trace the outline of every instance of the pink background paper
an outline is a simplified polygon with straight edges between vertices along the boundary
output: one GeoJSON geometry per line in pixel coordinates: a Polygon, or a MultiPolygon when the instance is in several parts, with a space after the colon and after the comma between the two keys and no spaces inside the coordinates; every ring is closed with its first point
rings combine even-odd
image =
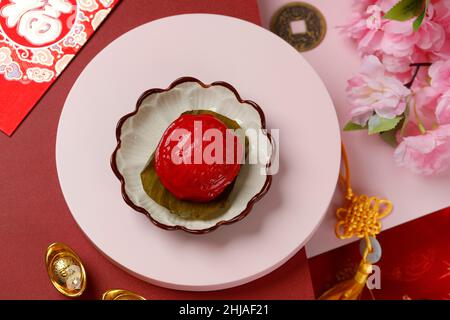
{"type": "MultiPolygon", "coordinates": [[[[393,160],[393,149],[376,136],[368,137],[366,132],[351,132],[342,134],[342,139],[346,145],[349,156],[352,174],[353,186],[356,192],[388,198],[394,203],[394,209],[391,215],[383,220],[384,229],[392,227],[446,207],[450,204],[450,174],[437,177],[423,177],[415,175],[404,169],[397,168],[393,160]]],[[[328,29],[325,39],[316,49],[303,54],[323,79],[331,95],[337,110],[341,128],[346,121],[347,104],[345,93],[346,81],[358,70],[360,61],[353,44],[340,33],[336,26],[344,24],[350,17],[352,0],[311,0],[307,2],[317,7],[324,15],[327,21],[328,29]]],[[[334,234],[335,217],[334,210],[340,203],[340,191],[338,191],[325,219],[306,247],[307,255],[310,257],[332,249],[350,242],[337,239],[334,234]]],[[[262,23],[264,27],[268,27],[273,14],[278,8],[291,1],[283,0],[259,0],[262,23]]],[[[321,123],[320,119],[310,119],[316,123],[319,131],[321,123]]]]}

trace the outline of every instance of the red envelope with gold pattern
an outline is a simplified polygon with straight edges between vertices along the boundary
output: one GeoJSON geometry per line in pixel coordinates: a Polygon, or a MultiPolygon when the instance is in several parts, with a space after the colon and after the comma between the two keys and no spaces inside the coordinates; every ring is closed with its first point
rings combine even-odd
{"type": "Polygon", "coordinates": [[[11,135],[31,109],[64,69],[76,54],[120,0],[0,0],[0,130],[7,134],[11,135]]]}

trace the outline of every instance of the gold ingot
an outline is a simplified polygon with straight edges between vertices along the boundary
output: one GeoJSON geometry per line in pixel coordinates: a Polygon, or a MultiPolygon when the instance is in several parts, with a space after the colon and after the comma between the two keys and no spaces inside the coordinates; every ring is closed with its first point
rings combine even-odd
{"type": "Polygon", "coordinates": [[[80,258],[78,256],[70,247],[62,243],[53,243],[48,248],[46,254],[46,268],[51,282],[58,292],[68,297],[78,297],[82,295],[86,287],[86,273],[80,258]]]}
{"type": "Polygon", "coordinates": [[[119,289],[110,289],[103,294],[102,299],[103,300],[146,300],[145,298],[137,294],[127,290],[119,289]]]}

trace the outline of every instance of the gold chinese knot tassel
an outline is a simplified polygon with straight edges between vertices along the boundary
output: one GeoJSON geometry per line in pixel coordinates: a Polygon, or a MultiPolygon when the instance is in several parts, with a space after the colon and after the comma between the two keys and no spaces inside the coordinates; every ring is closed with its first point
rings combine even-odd
{"type": "Polygon", "coordinates": [[[348,159],[344,145],[342,143],[342,155],[345,172],[345,178],[341,173],[339,179],[340,183],[345,189],[345,202],[344,207],[337,209],[336,213],[337,221],[335,232],[337,237],[341,239],[346,239],[355,236],[365,239],[365,249],[359,267],[355,276],[351,279],[338,284],[323,294],[319,299],[322,300],[355,300],[359,298],[369,276],[372,272],[372,264],[367,260],[368,256],[373,250],[370,238],[375,238],[381,231],[382,226],[380,220],[392,212],[392,203],[388,200],[383,199],[381,200],[376,197],[369,197],[366,195],[355,195],[351,187],[350,178],[350,173],[348,159]]]}
{"type": "Polygon", "coordinates": [[[357,300],[360,296],[365,285],[368,277],[372,272],[372,265],[367,262],[361,261],[358,270],[356,274],[352,279],[339,283],[335,286],[329,290],[324,293],[319,299],[322,300],[357,300]]]}

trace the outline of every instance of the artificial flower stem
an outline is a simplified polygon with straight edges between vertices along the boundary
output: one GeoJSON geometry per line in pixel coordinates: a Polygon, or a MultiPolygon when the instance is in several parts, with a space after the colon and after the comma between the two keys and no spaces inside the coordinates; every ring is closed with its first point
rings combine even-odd
{"type": "Polygon", "coordinates": [[[414,112],[418,125],[419,130],[421,134],[425,134],[426,132],[426,130],[421,119],[420,118],[418,112],[417,113],[416,103],[414,103],[414,112]]]}
{"type": "Polygon", "coordinates": [[[411,80],[407,83],[405,85],[408,89],[412,89],[411,88],[416,78],[421,67],[427,67],[431,66],[431,63],[413,63],[409,65],[412,67],[416,67],[414,74],[411,80]]]}
{"type": "Polygon", "coordinates": [[[426,130],[422,124],[420,123],[419,122],[418,127],[422,135],[426,134],[426,130]]]}
{"type": "Polygon", "coordinates": [[[411,96],[412,95],[408,96],[406,103],[406,107],[404,113],[404,117],[402,126],[400,130],[400,136],[402,137],[404,136],[404,132],[406,128],[407,122],[408,124],[408,120],[410,113],[410,106],[411,100],[411,96]]]}
{"type": "Polygon", "coordinates": [[[410,65],[411,67],[415,66],[422,67],[422,66],[427,67],[431,66],[433,64],[430,62],[421,62],[419,63],[411,63],[410,65]]]}

